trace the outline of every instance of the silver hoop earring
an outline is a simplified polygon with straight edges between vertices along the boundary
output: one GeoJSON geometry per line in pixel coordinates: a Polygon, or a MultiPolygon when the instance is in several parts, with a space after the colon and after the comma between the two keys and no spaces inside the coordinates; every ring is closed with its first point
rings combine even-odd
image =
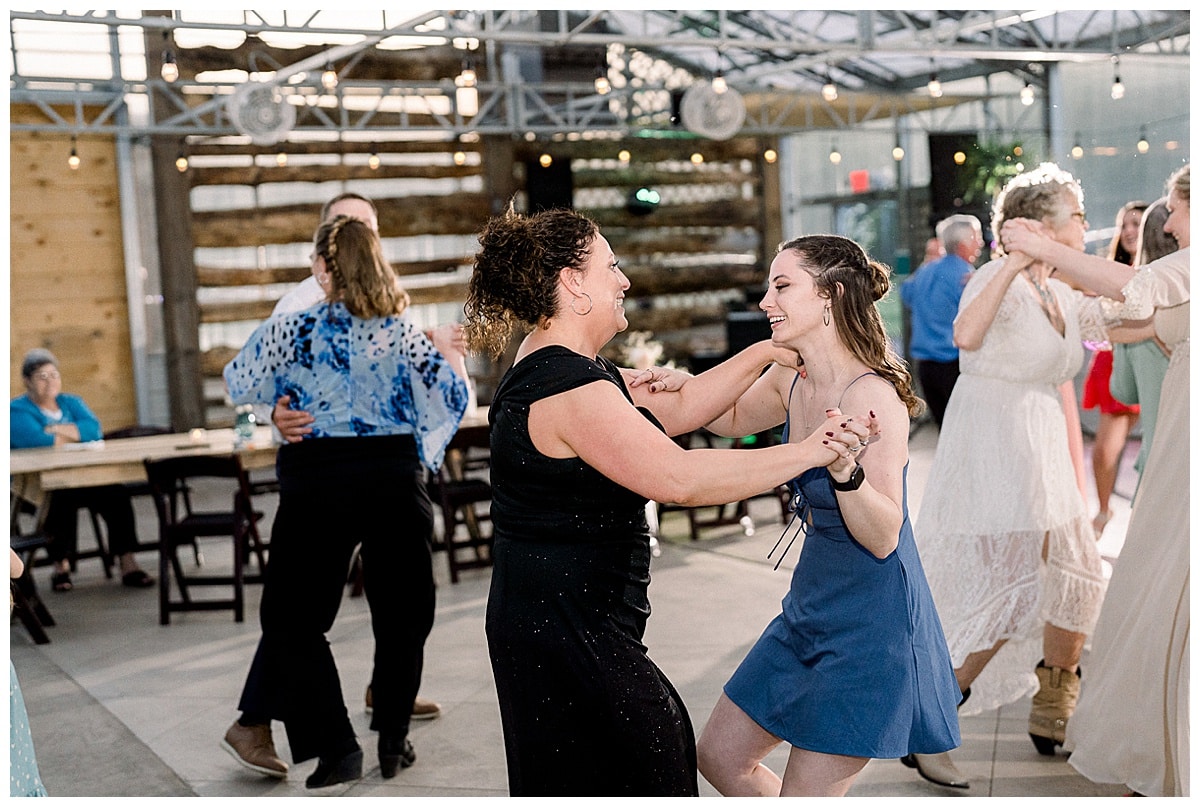
{"type": "Polygon", "coordinates": [[[823,322],[825,326],[829,326],[831,319],[831,309],[829,306],[825,306],[823,313],[823,322]]]}
{"type": "Polygon", "coordinates": [[[575,308],[575,304],[579,298],[573,298],[570,304],[570,307],[573,312],[580,316],[586,316],[592,310],[593,304],[592,298],[585,292],[580,292],[580,294],[588,299],[588,308],[584,312],[580,312],[575,308]]]}

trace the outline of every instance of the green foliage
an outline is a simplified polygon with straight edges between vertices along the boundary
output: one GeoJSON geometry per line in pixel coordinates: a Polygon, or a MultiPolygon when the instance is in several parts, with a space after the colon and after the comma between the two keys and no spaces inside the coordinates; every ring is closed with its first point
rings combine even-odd
{"type": "Polygon", "coordinates": [[[1000,190],[1010,179],[1024,171],[1026,166],[1031,164],[1031,155],[1025,154],[1020,141],[1008,142],[980,142],[966,153],[966,160],[963,165],[963,201],[969,205],[982,202],[990,204],[1000,190]]]}

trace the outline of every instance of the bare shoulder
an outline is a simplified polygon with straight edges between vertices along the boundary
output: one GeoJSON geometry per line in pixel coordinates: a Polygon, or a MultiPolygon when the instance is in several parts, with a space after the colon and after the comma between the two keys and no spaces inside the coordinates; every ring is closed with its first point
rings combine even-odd
{"type": "Polygon", "coordinates": [[[847,414],[865,414],[873,410],[879,420],[900,416],[907,419],[907,408],[901,400],[892,383],[885,378],[875,373],[870,373],[859,378],[846,389],[841,400],[841,410],[847,414]]]}

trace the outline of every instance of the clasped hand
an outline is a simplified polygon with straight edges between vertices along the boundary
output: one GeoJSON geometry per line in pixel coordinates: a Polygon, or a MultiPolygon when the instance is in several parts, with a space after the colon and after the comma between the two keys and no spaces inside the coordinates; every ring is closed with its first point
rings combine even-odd
{"type": "Polygon", "coordinates": [[[844,482],[849,479],[862,454],[867,448],[872,439],[879,435],[879,426],[873,412],[866,415],[845,416],[838,408],[826,410],[827,420],[808,439],[817,440],[829,451],[829,460],[826,465],[832,477],[839,482],[844,482]]]}

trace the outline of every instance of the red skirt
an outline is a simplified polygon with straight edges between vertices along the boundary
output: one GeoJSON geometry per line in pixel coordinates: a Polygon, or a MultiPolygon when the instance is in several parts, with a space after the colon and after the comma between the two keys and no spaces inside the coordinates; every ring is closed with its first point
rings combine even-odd
{"type": "Polygon", "coordinates": [[[1094,353],[1084,385],[1081,405],[1086,411],[1099,407],[1101,414],[1128,415],[1137,415],[1140,411],[1139,405],[1128,405],[1114,398],[1110,391],[1110,380],[1113,367],[1113,352],[1109,350],[1099,350],[1094,353]]]}

